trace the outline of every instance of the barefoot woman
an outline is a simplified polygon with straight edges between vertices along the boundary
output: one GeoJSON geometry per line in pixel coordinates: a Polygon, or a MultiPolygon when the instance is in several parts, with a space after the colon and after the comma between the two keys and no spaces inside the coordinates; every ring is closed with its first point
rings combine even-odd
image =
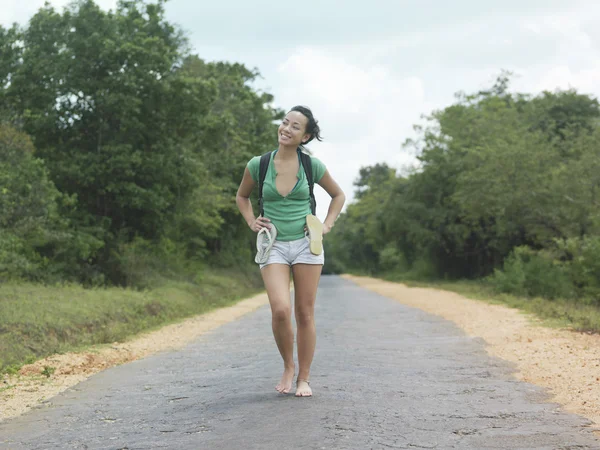
{"type": "MultiPolygon", "coordinates": [[[[307,215],[311,214],[309,191],[306,175],[300,159],[300,146],[314,139],[321,140],[319,126],[308,108],[296,106],[286,115],[278,129],[278,148],[271,155],[263,187],[264,217],[255,217],[249,197],[259,180],[260,156],[255,157],[248,163],[236,197],[238,207],[252,231],[259,232],[262,228],[277,229],[276,241],[270,251],[267,259],[260,267],[272,311],[272,327],[276,343],[284,363],[284,373],[276,389],[279,393],[290,393],[296,369],[293,357],[294,337],[291,320],[290,281],[290,267],[293,274],[295,297],[295,316],[297,325],[298,373],[295,396],[312,396],[308,380],[316,342],[316,332],[314,318],[314,307],[317,290],[325,254],[313,251],[305,234],[307,215]]],[[[323,236],[330,231],[345,202],[344,193],[333,179],[321,161],[311,156],[313,179],[332,197],[327,216],[322,227],[323,236]]]]}

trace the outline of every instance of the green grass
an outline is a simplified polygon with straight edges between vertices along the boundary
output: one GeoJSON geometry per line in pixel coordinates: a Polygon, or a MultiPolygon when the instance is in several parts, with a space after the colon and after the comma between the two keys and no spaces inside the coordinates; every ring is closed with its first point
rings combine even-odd
{"type": "Polygon", "coordinates": [[[581,301],[561,299],[553,300],[537,297],[532,298],[515,296],[496,292],[491,285],[482,280],[471,281],[467,280],[454,281],[438,280],[414,280],[404,275],[392,274],[370,275],[372,276],[394,282],[400,282],[412,287],[427,287],[456,292],[468,298],[485,301],[489,303],[505,305],[532,314],[541,320],[544,326],[567,328],[577,331],[592,333],[600,333],[600,307],[581,301]]]}
{"type": "Polygon", "coordinates": [[[121,288],[106,288],[88,289],[77,285],[65,286],[47,286],[22,283],[0,284],[0,373],[14,373],[23,365],[53,354],[80,350],[95,345],[122,341],[144,331],[148,331],[193,315],[201,314],[216,308],[227,306],[262,290],[260,275],[213,269],[205,272],[199,284],[171,281],[160,287],[143,291],[121,288]]]}

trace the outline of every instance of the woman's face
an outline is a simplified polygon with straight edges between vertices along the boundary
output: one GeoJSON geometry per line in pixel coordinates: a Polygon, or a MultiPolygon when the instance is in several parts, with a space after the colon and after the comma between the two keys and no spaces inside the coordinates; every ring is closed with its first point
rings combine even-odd
{"type": "Polygon", "coordinates": [[[311,136],[305,133],[308,120],[303,114],[297,111],[291,111],[286,115],[278,129],[278,142],[283,145],[296,147],[305,142],[311,136]]]}

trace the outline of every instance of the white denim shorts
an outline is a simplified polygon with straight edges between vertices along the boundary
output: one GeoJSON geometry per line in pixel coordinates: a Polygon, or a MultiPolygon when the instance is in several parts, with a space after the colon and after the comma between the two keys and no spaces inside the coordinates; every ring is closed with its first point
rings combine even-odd
{"type": "Polygon", "coordinates": [[[259,264],[260,270],[270,264],[286,264],[290,266],[297,264],[305,264],[324,265],[324,251],[319,255],[312,254],[309,247],[309,237],[305,237],[300,239],[292,241],[275,241],[270,251],[267,261],[263,264],[259,264]]]}

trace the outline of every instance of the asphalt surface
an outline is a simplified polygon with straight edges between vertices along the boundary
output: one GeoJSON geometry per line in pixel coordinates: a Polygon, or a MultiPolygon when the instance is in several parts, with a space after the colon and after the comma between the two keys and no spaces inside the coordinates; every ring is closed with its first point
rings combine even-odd
{"type": "Polygon", "coordinates": [[[467,337],[454,324],[380,296],[337,277],[323,277],[319,290],[316,311],[318,341],[311,379],[315,397],[302,399],[278,394],[274,389],[283,368],[270,331],[270,313],[268,306],[214,331],[178,352],[164,353],[104,371],[51,400],[51,404],[0,424],[0,448],[29,449],[135,449],[158,448],[189,449],[461,449],[600,449],[600,443],[590,431],[586,420],[561,411],[540,388],[516,380],[508,363],[488,356],[480,339],[467,337]]]}

